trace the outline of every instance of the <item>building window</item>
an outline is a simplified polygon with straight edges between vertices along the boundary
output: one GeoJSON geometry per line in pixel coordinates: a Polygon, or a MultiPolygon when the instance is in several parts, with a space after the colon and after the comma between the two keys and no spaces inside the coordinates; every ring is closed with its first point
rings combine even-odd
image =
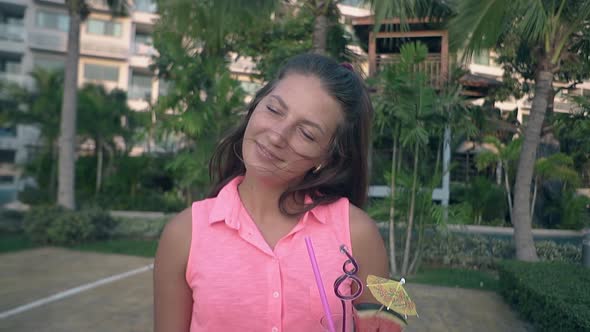
{"type": "Polygon", "coordinates": [[[115,66],[102,65],[92,64],[84,64],[84,77],[86,80],[97,81],[109,81],[118,82],[119,78],[119,67],[115,66]]]}
{"type": "Polygon", "coordinates": [[[157,5],[155,0],[135,0],[134,2],[136,11],[146,12],[155,13],[157,10],[157,5]]]}
{"type": "Polygon", "coordinates": [[[168,81],[162,78],[159,79],[159,84],[158,95],[160,96],[164,96],[168,95],[170,91],[174,88],[174,84],[172,81],[168,81]]]}
{"type": "Polygon", "coordinates": [[[40,57],[35,57],[34,60],[34,67],[36,67],[44,69],[48,71],[58,71],[60,72],[64,70],[65,64],[64,60],[63,59],[59,59],[40,57]]]}
{"type": "Polygon", "coordinates": [[[489,50],[482,50],[479,52],[474,54],[473,57],[473,63],[475,64],[489,66],[490,64],[489,50]]]}
{"type": "Polygon", "coordinates": [[[36,26],[38,27],[62,31],[67,32],[69,28],[69,16],[60,13],[45,11],[37,11],[36,16],[36,26]]]}
{"type": "Polygon", "coordinates": [[[128,92],[128,97],[131,99],[140,99],[151,100],[152,83],[152,79],[151,75],[144,75],[140,74],[132,73],[131,80],[128,92]]]}
{"type": "Polygon", "coordinates": [[[8,59],[4,59],[0,58],[0,73],[11,74],[13,74],[17,75],[21,73],[21,62],[20,60],[8,59]]]}
{"type": "Polygon", "coordinates": [[[121,23],[96,19],[89,19],[87,22],[87,32],[90,34],[104,35],[105,36],[120,37],[122,32],[122,27],[121,23]]]}
{"type": "Polygon", "coordinates": [[[153,52],[153,40],[151,35],[147,33],[137,32],[136,31],[134,46],[134,52],[135,54],[144,55],[151,55],[153,52]]]}
{"type": "Polygon", "coordinates": [[[17,135],[17,129],[15,125],[11,126],[5,127],[1,127],[0,125],[0,137],[16,137],[17,135]]]}
{"type": "Polygon", "coordinates": [[[0,185],[14,184],[14,176],[6,175],[0,175],[0,185]]]}
{"type": "Polygon", "coordinates": [[[15,150],[1,149],[0,150],[0,163],[7,163],[14,164],[15,162],[15,158],[16,152],[15,150]]]}
{"type": "Polygon", "coordinates": [[[23,17],[19,17],[11,16],[4,14],[0,13],[0,38],[2,39],[16,41],[24,41],[24,26],[23,17]]]}

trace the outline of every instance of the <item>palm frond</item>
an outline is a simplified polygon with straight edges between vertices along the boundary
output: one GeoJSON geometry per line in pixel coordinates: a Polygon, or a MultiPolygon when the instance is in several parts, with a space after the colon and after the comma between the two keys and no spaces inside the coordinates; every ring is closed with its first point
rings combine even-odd
{"type": "Polygon", "coordinates": [[[505,30],[507,25],[512,24],[515,12],[515,1],[511,0],[490,0],[486,1],[474,0],[463,0],[459,1],[456,9],[457,15],[452,18],[448,24],[450,37],[450,47],[454,50],[464,49],[463,58],[467,61],[477,52],[495,47],[500,37],[505,30]]]}

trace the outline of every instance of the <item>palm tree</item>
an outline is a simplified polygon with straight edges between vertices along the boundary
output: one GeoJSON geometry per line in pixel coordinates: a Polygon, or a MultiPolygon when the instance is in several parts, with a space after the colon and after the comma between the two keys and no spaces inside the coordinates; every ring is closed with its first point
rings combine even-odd
{"type": "Polygon", "coordinates": [[[503,144],[498,138],[491,136],[485,136],[482,142],[491,144],[495,150],[491,150],[487,149],[478,154],[475,158],[477,167],[480,170],[484,169],[494,164],[499,164],[499,171],[502,171],[504,182],[504,187],[507,198],[508,208],[509,208],[510,222],[514,224],[512,213],[513,204],[512,199],[512,193],[510,181],[510,164],[516,160],[517,160],[521,149],[522,139],[516,139],[511,141],[507,144],[503,144]]]}
{"type": "MultiPolygon", "coordinates": [[[[63,99],[61,113],[59,149],[58,204],[68,209],[75,209],[75,174],[76,142],[76,129],[78,78],[78,68],[80,44],[80,25],[86,19],[89,14],[89,3],[85,0],[65,0],[70,20],[68,32],[67,51],[65,63],[65,74],[63,99]]],[[[121,0],[108,0],[106,1],[113,15],[121,15],[126,13],[127,1],[121,0]]]]}
{"type": "Polygon", "coordinates": [[[531,219],[533,219],[535,207],[538,188],[542,183],[544,181],[556,180],[561,182],[563,187],[564,191],[568,185],[572,187],[572,189],[579,184],[580,180],[579,176],[575,169],[573,169],[573,159],[569,156],[563,153],[557,153],[550,156],[539,158],[535,164],[535,174],[534,181],[533,196],[530,209],[531,219]]]}
{"type": "Polygon", "coordinates": [[[431,119],[436,116],[435,107],[436,91],[429,85],[427,76],[422,73],[413,71],[415,66],[425,60],[428,51],[425,45],[418,43],[409,43],[402,46],[400,63],[387,67],[381,75],[382,92],[379,98],[377,110],[377,124],[381,129],[386,128],[392,133],[393,147],[391,166],[391,190],[389,227],[390,235],[390,263],[393,273],[397,274],[397,267],[395,250],[395,202],[398,149],[403,148],[409,148],[413,157],[409,207],[407,215],[407,225],[401,270],[401,275],[405,275],[409,272],[410,264],[410,250],[416,212],[416,199],[419,181],[418,174],[420,157],[429,140],[429,133],[426,126],[432,123],[431,119]]]}
{"type": "Polygon", "coordinates": [[[469,57],[482,50],[497,47],[501,42],[503,37],[509,34],[519,36],[521,44],[530,46],[534,53],[535,70],[533,99],[529,120],[524,130],[524,139],[517,168],[513,210],[514,234],[517,260],[537,261],[538,257],[535,248],[532,235],[532,222],[530,213],[531,187],[537,150],[548,104],[553,95],[553,83],[555,75],[559,72],[561,63],[567,58],[575,58],[582,59],[587,56],[588,50],[583,41],[584,34],[588,28],[587,22],[590,17],[590,1],[560,0],[552,1],[530,0],[525,1],[497,0],[484,1],[476,0],[458,0],[457,14],[450,23],[451,35],[456,47],[464,49],[464,56],[469,57]]]}
{"type": "Polygon", "coordinates": [[[105,88],[101,85],[88,84],[83,87],[79,94],[79,110],[81,122],[80,129],[81,134],[93,140],[95,145],[95,154],[97,158],[97,171],[96,176],[95,195],[100,192],[103,180],[103,173],[104,153],[106,150],[108,157],[108,161],[112,163],[114,158],[115,144],[112,140],[117,136],[124,136],[125,130],[120,120],[127,117],[131,112],[126,103],[127,96],[124,91],[117,89],[107,92],[105,88]]]}

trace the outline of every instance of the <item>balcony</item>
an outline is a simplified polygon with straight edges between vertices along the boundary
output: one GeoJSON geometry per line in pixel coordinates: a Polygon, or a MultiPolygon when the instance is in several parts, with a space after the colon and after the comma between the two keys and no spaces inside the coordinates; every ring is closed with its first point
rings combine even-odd
{"type": "Polygon", "coordinates": [[[151,101],[151,97],[152,87],[150,86],[138,86],[130,85],[128,91],[128,99],[141,99],[151,101]]]}
{"type": "Polygon", "coordinates": [[[150,13],[157,13],[157,3],[153,0],[135,0],[133,8],[134,8],[134,11],[150,13]]]}
{"type": "Polygon", "coordinates": [[[111,43],[103,41],[83,40],[81,41],[80,50],[81,54],[85,55],[102,57],[120,59],[126,59],[128,55],[129,51],[128,46],[124,44],[111,43]]]}
{"type": "MultiPolygon", "coordinates": [[[[414,66],[413,71],[417,72],[421,72],[427,75],[430,84],[435,87],[441,87],[446,78],[443,77],[442,71],[441,54],[436,54],[430,53],[427,57],[423,62],[419,64],[414,66]]],[[[376,58],[376,63],[377,71],[381,70],[387,65],[399,63],[401,58],[400,54],[378,54],[376,58]]]]}
{"type": "Polygon", "coordinates": [[[151,64],[151,60],[152,56],[156,56],[158,54],[156,50],[150,45],[141,43],[134,43],[132,49],[132,53],[129,62],[130,66],[136,68],[148,69],[149,65],[151,64]]]}
{"type": "Polygon", "coordinates": [[[59,31],[54,31],[50,32],[46,30],[37,31],[33,31],[29,32],[29,46],[34,49],[57,52],[65,52],[67,48],[67,34],[59,31]]]}
{"type": "Polygon", "coordinates": [[[8,24],[4,23],[0,23],[0,39],[5,40],[19,42],[23,42],[25,39],[25,30],[22,25],[8,24]]]}
{"type": "Polygon", "coordinates": [[[153,25],[158,18],[157,9],[157,4],[152,0],[135,0],[132,11],[132,18],[133,22],[143,24],[149,25],[153,25]]]}
{"type": "Polygon", "coordinates": [[[23,87],[31,88],[33,85],[32,79],[26,75],[10,73],[0,72],[0,81],[6,81],[8,82],[17,84],[23,87]]]}
{"type": "Polygon", "coordinates": [[[24,41],[26,36],[24,27],[20,25],[8,24],[0,24],[0,49],[8,51],[15,53],[21,54],[25,52],[25,45],[24,41]]]}

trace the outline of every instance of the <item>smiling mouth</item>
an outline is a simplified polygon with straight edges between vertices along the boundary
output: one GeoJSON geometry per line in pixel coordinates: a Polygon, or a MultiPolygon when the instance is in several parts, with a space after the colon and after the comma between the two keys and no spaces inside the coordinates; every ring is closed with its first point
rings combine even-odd
{"type": "Polygon", "coordinates": [[[277,156],[264,146],[261,144],[257,142],[256,143],[256,144],[259,150],[263,155],[269,159],[273,159],[280,162],[280,161],[284,161],[282,159],[277,156]]]}

